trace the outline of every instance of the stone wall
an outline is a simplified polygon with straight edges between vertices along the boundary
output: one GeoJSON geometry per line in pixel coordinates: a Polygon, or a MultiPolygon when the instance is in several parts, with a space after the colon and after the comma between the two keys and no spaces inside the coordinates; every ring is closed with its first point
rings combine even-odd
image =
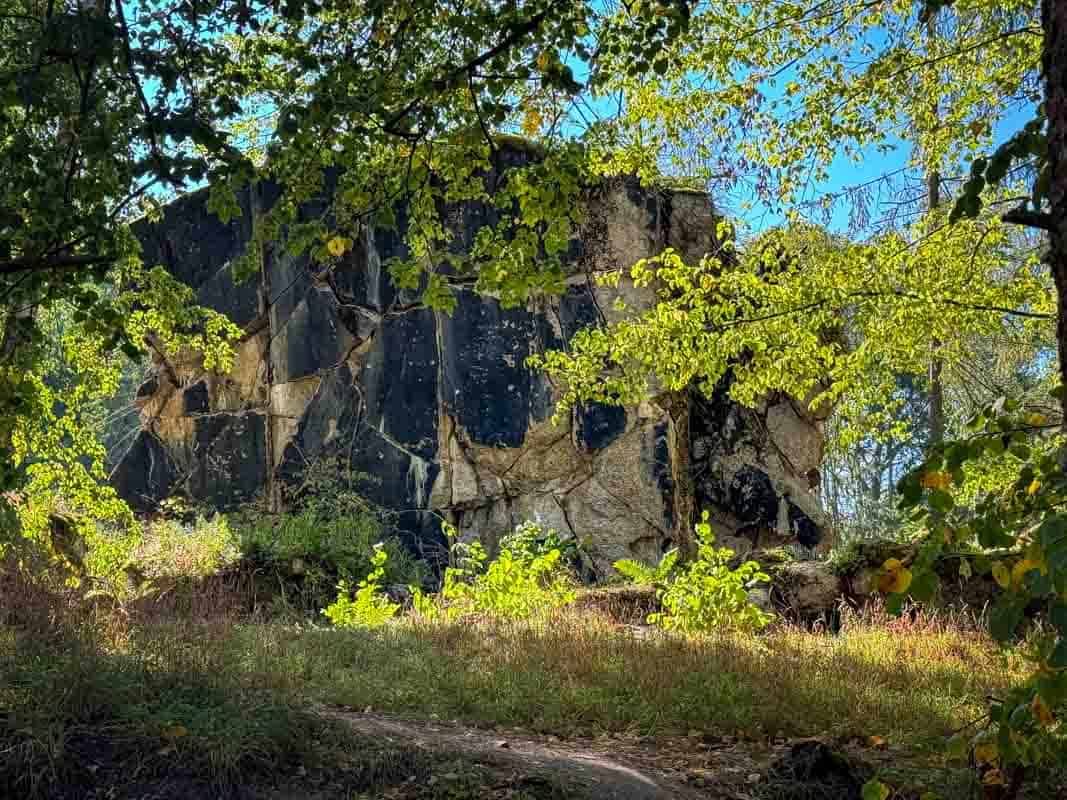
{"type": "MultiPolygon", "coordinates": [[[[721,392],[708,399],[693,397],[684,425],[653,402],[627,408],[586,405],[557,427],[549,421],[557,394],[545,375],[524,367],[529,353],[563,347],[581,327],[614,318],[617,295],[632,309],[647,307],[652,295],[623,280],[617,289],[594,286],[596,272],[627,266],[670,245],[694,260],[714,246],[715,217],[708,197],[694,192],[648,192],[629,180],[615,180],[590,193],[588,222],[572,249],[567,290],[562,297],[504,310],[496,300],[461,289],[453,315],[418,307],[415,297],[395,288],[382,264],[403,251],[402,230],[367,232],[330,276],[318,278],[307,261],[267,248],[259,278],[234,285],[229,266],[250,242],[252,210],[268,207],[277,194],[269,185],[250,188],[242,195],[243,217],[224,225],[206,210],[206,194],[193,194],[167,207],[161,223],[140,228],[146,264],[161,263],[196,290],[200,302],[225,312],[246,330],[231,374],[208,373],[195,359],[156,359],[154,375],[138,391],[143,428],[112,478],[123,496],[141,510],[177,493],[227,509],[261,495],[281,504],[311,462],[330,456],[369,476],[359,491],[394,513],[398,527],[412,546],[428,555],[441,551],[440,514],[466,534],[490,541],[523,519],[536,517],[587,542],[597,572],[604,574],[613,560],[629,556],[654,560],[675,541],[679,488],[692,486],[698,508],[711,508],[725,533],[753,535],[764,531],[814,544],[820,518],[808,476],[821,458],[821,423],[785,397],[754,411],[737,407],[721,392]]],[[[480,225],[495,223],[495,209],[470,202],[447,210],[449,223],[469,242],[480,225]]],[[[499,169],[526,156],[505,151],[499,169]]]]}

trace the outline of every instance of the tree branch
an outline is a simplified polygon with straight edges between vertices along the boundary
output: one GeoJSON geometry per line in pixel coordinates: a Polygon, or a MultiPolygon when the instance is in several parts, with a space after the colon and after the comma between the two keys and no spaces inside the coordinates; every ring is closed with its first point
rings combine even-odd
{"type": "Polygon", "coordinates": [[[38,256],[20,258],[5,260],[0,260],[0,275],[13,274],[29,271],[60,270],[110,263],[115,259],[111,256],[97,255],[55,255],[42,257],[38,256]]]}
{"type": "Polygon", "coordinates": [[[1021,206],[1003,214],[1001,218],[1003,222],[1010,224],[1014,224],[1046,231],[1051,231],[1053,226],[1053,219],[1051,214],[1045,212],[1031,211],[1021,206]]]}

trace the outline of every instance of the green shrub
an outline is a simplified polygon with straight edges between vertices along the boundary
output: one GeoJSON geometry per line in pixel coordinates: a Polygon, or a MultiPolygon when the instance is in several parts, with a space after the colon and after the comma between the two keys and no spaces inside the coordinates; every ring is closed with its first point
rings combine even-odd
{"type": "Polygon", "coordinates": [[[554,550],[559,551],[562,565],[568,568],[576,568],[581,558],[581,549],[575,537],[561,534],[553,528],[546,529],[537,521],[528,520],[517,525],[512,532],[501,537],[500,548],[525,559],[531,559],[548,553],[554,550]]]}
{"type": "Polygon", "coordinates": [[[665,553],[655,567],[651,567],[641,562],[631,559],[624,559],[614,562],[613,568],[631,583],[642,585],[659,585],[667,583],[673,574],[679,557],[678,549],[674,548],[665,553]]]}
{"type": "Polygon", "coordinates": [[[240,532],[241,548],[245,557],[286,577],[299,576],[311,607],[317,606],[324,593],[332,591],[339,580],[353,584],[367,577],[376,545],[380,545],[387,553],[385,583],[423,583],[427,569],[394,537],[388,536],[383,511],[365,499],[358,490],[360,485],[375,478],[361,473],[355,473],[340,458],[326,458],[311,462],[298,486],[287,487],[286,498],[292,510],[283,514],[269,513],[250,508],[244,510],[236,524],[240,532]]]}
{"type": "Polygon", "coordinates": [[[131,557],[131,562],[148,580],[169,577],[182,577],[199,578],[214,574],[237,562],[240,556],[237,535],[222,514],[208,518],[197,515],[190,524],[174,519],[158,519],[145,526],[143,538],[131,557]]]}
{"type": "MultiPolygon", "coordinates": [[[[446,615],[451,618],[468,614],[483,614],[502,619],[527,619],[561,607],[573,601],[576,595],[573,575],[566,566],[560,539],[554,531],[544,532],[537,523],[526,522],[516,528],[512,534],[503,538],[499,555],[490,561],[480,544],[454,543],[451,548],[453,565],[446,570],[440,597],[446,615]]],[[[416,611],[424,616],[434,616],[433,606],[417,592],[416,611]]],[[[446,533],[454,540],[455,530],[446,526],[446,533]]]]}
{"type": "Polygon", "coordinates": [[[365,579],[359,582],[357,590],[352,594],[346,581],[341,581],[338,585],[337,600],[321,612],[337,627],[380,627],[396,616],[401,606],[391,601],[383,592],[380,584],[386,573],[388,554],[383,544],[374,544],[370,561],[372,569],[365,579]]]}
{"type": "Polygon", "coordinates": [[[161,581],[204,578],[222,571],[235,564],[240,558],[238,538],[223,515],[208,517],[197,515],[187,522],[172,518],[159,518],[146,523],[138,529],[100,527],[84,559],[85,575],[89,580],[92,594],[103,594],[120,601],[127,601],[153,592],[161,581]]]}
{"type": "Polygon", "coordinates": [[[381,543],[390,556],[388,573],[390,580],[415,579],[417,568],[398,540],[383,537],[383,527],[378,519],[369,513],[347,516],[329,516],[317,510],[307,509],[291,514],[245,516],[240,526],[241,550],[252,561],[272,566],[286,574],[302,575],[309,582],[320,580],[335,584],[339,579],[354,582],[366,577],[370,570],[368,563],[376,543],[381,543]]]}
{"type": "Polygon", "coordinates": [[[649,615],[648,621],[666,629],[688,634],[697,634],[726,629],[748,631],[759,630],[767,625],[771,617],[748,601],[748,587],[752,582],[769,580],[769,576],[760,571],[760,566],[755,561],[748,561],[733,569],[729,565],[735,554],[729,548],[714,548],[714,539],[705,510],[701,522],[695,526],[698,548],[697,557],[683,566],[679,573],[658,592],[664,611],[649,615]]]}

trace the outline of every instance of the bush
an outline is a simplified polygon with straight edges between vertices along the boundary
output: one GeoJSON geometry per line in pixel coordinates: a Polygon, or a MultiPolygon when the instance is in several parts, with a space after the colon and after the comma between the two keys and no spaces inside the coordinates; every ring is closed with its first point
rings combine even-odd
{"type": "Polygon", "coordinates": [[[209,518],[197,515],[190,524],[174,519],[159,519],[147,524],[141,542],[131,555],[129,567],[136,567],[148,580],[172,577],[202,578],[216,573],[236,563],[240,556],[238,537],[222,514],[209,518]]]}
{"type": "Polygon", "coordinates": [[[355,514],[344,516],[328,515],[318,510],[306,509],[296,513],[276,515],[245,515],[239,525],[241,551],[251,561],[273,567],[284,574],[302,576],[306,584],[325,583],[332,587],[339,579],[354,583],[367,576],[370,570],[369,561],[376,544],[381,544],[388,554],[387,581],[400,583],[421,581],[424,569],[407,551],[397,538],[385,537],[382,523],[371,513],[355,514]]]}
{"type": "MultiPolygon", "coordinates": [[[[435,618],[443,614],[451,619],[469,614],[482,614],[501,619],[528,619],[571,603],[576,595],[573,575],[566,563],[564,552],[576,553],[576,547],[552,530],[545,531],[536,522],[524,522],[513,533],[502,538],[499,556],[490,561],[484,548],[478,543],[469,544],[454,542],[450,548],[451,564],[446,570],[438,604],[413,589],[415,612],[423,617],[435,618]]],[[[453,541],[457,531],[446,524],[446,533],[453,541]]]]}
{"type": "Polygon", "coordinates": [[[379,545],[387,554],[384,583],[421,584],[426,576],[426,566],[414,558],[397,538],[386,535],[383,511],[370,503],[355,490],[356,485],[372,478],[354,473],[336,459],[322,459],[309,466],[300,485],[289,489],[288,499],[293,509],[291,513],[273,514],[246,508],[235,522],[240,533],[241,549],[246,558],[285,577],[300,577],[304,590],[306,605],[317,607],[325,594],[331,592],[340,580],[353,585],[369,576],[373,554],[379,545]]]}
{"type": "Polygon", "coordinates": [[[529,560],[549,553],[554,550],[559,551],[562,565],[569,569],[576,569],[581,559],[581,548],[574,537],[561,534],[553,528],[546,529],[537,521],[528,520],[517,525],[512,532],[502,537],[500,544],[501,550],[507,550],[519,557],[529,560]]]}
{"type": "MultiPolygon", "coordinates": [[[[223,515],[208,516],[186,516],[187,521],[177,518],[158,518],[131,529],[98,524],[91,547],[86,547],[81,570],[75,573],[86,580],[89,596],[104,595],[122,603],[150,593],[162,582],[171,582],[182,579],[202,579],[219,573],[239,562],[240,554],[237,536],[223,515]]],[[[43,572],[38,572],[38,578],[46,578],[43,572]]]]}
{"type": "Polygon", "coordinates": [[[676,548],[665,553],[655,567],[651,567],[639,561],[631,559],[624,559],[614,562],[613,567],[616,571],[630,582],[636,584],[654,586],[666,584],[672,576],[678,561],[679,553],[676,548]]]}
{"type": "Polygon", "coordinates": [[[658,592],[664,611],[649,615],[648,621],[667,629],[689,634],[701,634],[723,629],[747,631],[760,630],[768,624],[771,617],[749,601],[748,588],[754,582],[769,580],[769,576],[762,572],[757,562],[749,561],[732,570],[729,565],[735,554],[729,548],[714,548],[714,539],[705,510],[701,522],[695,526],[698,549],[697,558],[683,566],[679,573],[658,592]]]}
{"type": "Polygon", "coordinates": [[[379,627],[393,618],[400,609],[400,605],[391,601],[382,591],[380,581],[385,577],[388,555],[383,545],[379,543],[374,545],[370,563],[372,568],[367,577],[360,581],[353,597],[346,581],[341,581],[338,585],[337,600],[321,612],[337,627],[379,627]]]}

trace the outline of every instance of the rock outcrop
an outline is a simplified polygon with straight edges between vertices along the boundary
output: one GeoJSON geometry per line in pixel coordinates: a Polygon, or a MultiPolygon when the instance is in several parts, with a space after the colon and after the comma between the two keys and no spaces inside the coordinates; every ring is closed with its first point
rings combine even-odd
{"type": "MultiPolygon", "coordinates": [[[[415,295],[397,289],[382,264],[404,250],[402,230],[370,230],[327,277],[313,272],[308,261],[267,247],[258,279],[235,284],[230,265],[251,242],[253,210],[269,207],[278,192],[267,184],[244,190],[242,217],[225,225],[209,212],[202,192],[168,205],[160,223],[140,228],[146,264],[161,264],[196,290],[200,302],[225,312],[246,331],[230,374],[206,372],[196,359],[157,359],[155,373],[139,391],[143,427],[113,478],[123,497],[142,510],[175,493],[228,509],[259,495],[281,505],[311,463],[335,457],[354,473],[368,475],[359,488],[371,501],[393,511],[397,526],[415,549],[431,556],[442,545],[439,518],[448,518],[464,533],[490,540],[523,519],[536,518],[587,543],[598,571],[621,557],[654,560],[677,539],[679,491],[690,486],[697,509],[710,508],[719,533],[798,539],[809,546],[819,539],[819,514],[810,479],[822,455],[821,421],[788,398],[773,398],[758,410],[742,409],[719,390],[711,398],[693,398],[681,417],[650,401],[637,407],[584,406],[558,427],[549,420],[558,394],[545,376],[524,366],[528,354],[565,345],[580,328],[614,318],[616,297],[623,297],[630,312],[653,302],[652,292],[623,281],[614,289],[595,285],[594,274],[623,267],[670,246],[695,260],[714,247],[715,217],[709,198],[699,192],[653,192],[622,179],[605,183],[588,197],[588,222],[572,248],[567,289],[563,296],[511,310],[463,288],[451,316],[417,306],[415,295]]],[[[446,217],[467,242],[498,213],[483,204],[469,203],[448,210],[446,217]]],[[[499,170],[528,156],[505,149],[499,170]]]]}

